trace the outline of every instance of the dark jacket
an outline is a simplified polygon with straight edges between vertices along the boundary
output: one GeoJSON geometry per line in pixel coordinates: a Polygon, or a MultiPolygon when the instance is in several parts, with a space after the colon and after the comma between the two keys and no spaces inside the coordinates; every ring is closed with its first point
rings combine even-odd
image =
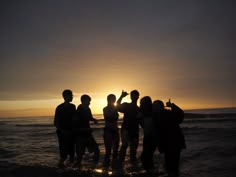
{"type": "Polygon", "coordinates": [[[76,109],[74,104],[71,104],[71,103],[67,105],[63,103],[59,105],[58,105],[55,112],[54,121],[54,125],[57,129],[61,130],[70,131],[72,130],[72,119],[74,115],[76,109]]]}
{"type": "Polygon", "coordinates": [[[81,105],[79,105],[74,116],[73,121],[73,131],[75,135],[79,135],[83,136],[86,135],[90,135],[92,131],[92,129],[90,127],[90,121],[93,120],[93,115],[92,117],[91,109],[88,107],[84,107],[81,105]]]}
{"type": "Polygon", "coordinates": [[[131,138],[138,137],[139,135],[139,126],[140,122],[138,118],[138,114],[139,108],[138,106],[132,103],[123,103],[118,107],[118,111],[124,113],[123,121],[122,125],[122,129],[124,129],[128,131],[129,135],[131,138]]]}
{"type": "Polygon", "coordinates": [[[183,122],[184,118],[184,113],[182,109],[181,109],[177,106],[173,104],[171,110],[163,109],[158,115],[154,115],[155,119],[154,118],[155,123],[155,127],[157,136],[157,145],[160,152],[180,150],[186,148],[185,140],[184,135],[181,128],[179,124],[183,122]]]}

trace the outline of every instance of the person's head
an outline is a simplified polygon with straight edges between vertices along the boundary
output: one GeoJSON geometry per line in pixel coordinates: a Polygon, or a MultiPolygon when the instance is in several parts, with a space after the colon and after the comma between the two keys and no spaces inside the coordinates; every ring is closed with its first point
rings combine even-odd
{"type": "Polygon", "coordinates": [[[107,97],[107,101],[109,105],[114,105],[114,104],[116,100],[116,96],[113,94],[109,94],[107,97]]]}
{"type": "Polygon", "coordinates": [[[85,94],[81,96],[81,101],[82,105],[87,106],[89,106],[90,105],[91,97],[88,95],[85,94]]]}
{"type": "Polygon", "coordinates": [[[139,98],[139,92],[136,90],[132,90],[134,91],[131,91],[130,95],[132,102],[137,102],[137,101],[139,98]]]}
{"type": "Polygon", "coordinates": [[[153,111],[156,112],[160,111],[164,109],[164,104],[161,100],[157,100],[153,102],[153,111]]]}
{"type": "Polygon", "coordinates": [[[140,108],[141,112],[143,112],[145,114],[151,114],[152,110],[152,101],[151,97],[147,96],[143,97],[140,101],[140,108]]]}
{"type": "Polygon", "coordinates": [[[140,107],[144,106],[148,106],[152,105],[152,100],[150,96],[144,96],[140,101],[140,107]]]}
{"type": "Polygon", "coordinates": [[[63,91],[62,94],[63,97],[65,102],[69,103],[70,102],[73,100],[73,94],[71,90],[67,89],[63,91]]]}

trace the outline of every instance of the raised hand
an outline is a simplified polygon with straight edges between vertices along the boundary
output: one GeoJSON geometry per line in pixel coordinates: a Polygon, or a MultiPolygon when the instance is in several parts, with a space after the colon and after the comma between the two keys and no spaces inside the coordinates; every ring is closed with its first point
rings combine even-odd
{"type": "Polygon", "coordinates": [[[172,105],[171,100],[170,98],[168,102],[166,102],[166,106],[169,107],[173,106],[172,105]]]}
{"type": "Polygon", "coordinates": [[[124,97],[128,95],[128,93],[126,91],[122,90],[122,92],[121,96],[124,97]]]}

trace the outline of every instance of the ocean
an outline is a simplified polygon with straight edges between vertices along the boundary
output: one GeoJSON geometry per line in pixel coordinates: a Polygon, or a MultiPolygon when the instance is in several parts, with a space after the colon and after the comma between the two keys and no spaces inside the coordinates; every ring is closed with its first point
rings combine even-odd
{"type": "MultiPolygon", "coordinates": [[[[181,126],[185,135],[187,149],[183,150],[181,157],[181,164],[180,168],[182,176],[189,177],[193,176],[232,177],[236,174],[236,123],[236,108],[223,108],[221,109],[214,109],[192,110],[185,111],[186,117],[181,126]]],[[[11,166],[39,166],[56,167],[59,156],[57,138],[53,124],[53,117],[49,117],[5,118],[0,118],[0,169],[11,166]]],[[[94,130],[93,134],[97,142],[98,142],[102,157],[105,151],[102,137],[103,133],[104,122],[102,119],[102,115],[94,115],[95,118],[101,119],[97,125],[91,125],[94,130]]],[[[142,130],[140,127],[140,142],[138,150],[138,157],[142,150],[142,139],[143,137],[142,130]]],[[[155,155],[157,159],[164,158],[157,151],[155,155]]],[[[123,122],[121,118],[120,123],[123,122]]]]}

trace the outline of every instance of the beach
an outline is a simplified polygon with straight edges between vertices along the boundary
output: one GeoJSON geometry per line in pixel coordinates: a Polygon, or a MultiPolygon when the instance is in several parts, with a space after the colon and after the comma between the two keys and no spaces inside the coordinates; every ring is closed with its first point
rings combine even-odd
{"type": "MultiPolygon", "coordinates": [[[[63,170],[58,169],[56,165],[58,160],[58,149],[57,138],[55,133],[55,129],[52,124],[53,117],[34,117],[30,118],[0,118],[0,177],[50,177],[63,176],[67,177],[80,176],[96,177],[103,176],[135,176],[139,177],[144,176],[158,176],[158,173],[146,173],[140,166],[136,169],[129,169],[129,161],[126,159],[124,171],[120,173],[102,173],[102,162],[105,150],[102,137],[104,122],[100,120],[97,126],[93,126],[93,133],[95,138],[99,145],[101,156],[98,165],[91,168],[88,154],[83,163],[85,167],[82,170],[70,168],[63,170]]],[[[194,116],[186,117],[184,122],[181,126],[185,135],[187,148],[181,152],[180,177],[231,177],[236,175],[236,141],[236,118],[235,114],[212,114],[204,117],[198,116],[194,116]]],[[[164,171],[163,164],[164,164],[163,155],[156,151],[154,156],[155,166],[160,172],[164,171]]],[[[140,144],[138,150],[138,158],[142,150],[142,129],[140,129],[140,144]]]]}

